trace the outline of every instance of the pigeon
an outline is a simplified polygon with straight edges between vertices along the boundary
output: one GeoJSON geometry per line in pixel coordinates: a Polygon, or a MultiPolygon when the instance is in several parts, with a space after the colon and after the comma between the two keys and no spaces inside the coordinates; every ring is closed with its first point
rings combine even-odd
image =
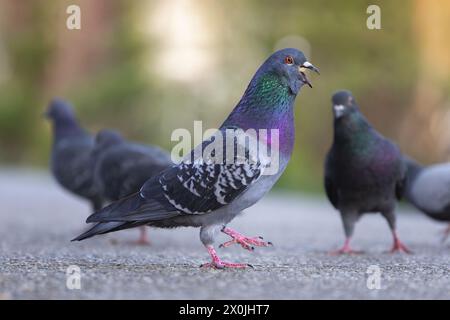
{"type": "Polygon", "coordinates": [[[226,247],[236,243],[246,250],[253,250],[255,246],[265,247],[271,245],[260,237],[247,237],[227,226],[230,221],[244,210],[259,201],[273,186],[285,169],[290,159],[294,144],[295,129],[293,116],[295,99],[303,85],[312,86],[305,73],[309,69],[318,73],[318,69],[307,60],[302,52],[293,48],[287,48],[273,53],[260,67],[251,80],[241,99],[215,134],[201,143],[179,163],[164,171],[144,183],[139,192],[117,201],[88,217],[87,222],[96,222],[96,226],[72,240],[82,240],[95,235],[143,225],[165,228],[187,226],[200,228],[200,239],[213,261],[200,265],[205,268],[248,268],[250,264],[226,262],[219,258],[214,246],[214,242],[219,230],[232,239],[221,246],[226,247]],[[264,152],[255,152],[255,144],[260,151],[265,147],[271,151],[269,160],[264,152]]]}
{"type": "MultiPolygon", "coordinates": [[[[116,201],[139,191],[142,185],[149,179],[162,171],[172,165],[169,153],[155,146],[147,146],[128,142],[116,131],[105,129],[97,133],[95,147],[93,151],[94,163],[94,180],[96,181],[97,187],[103,198],[110,201],[116,201]]],[[[141,234],[137,244],[148,244],[145,225],[141,228],[141,234]]]]}
{"type": "Polygon", "coordinates": [[[94,148],[94,138],[80,126],[72,108],[70,104],[60,99],[55,99],[51,101],[47,110],[44,114],[52,123],[53,131],[53,143],[51,153],[50,168],[53,175],[56,180],[62,187],[79,196],[88,200],[91,204],[94,211],[102,209],[103,200],[95,185],[93,178],[94,166],[91,155],[94,148]]]}
{"type": "MultiPolygon", "coordinates": [[[[429,217],[439,221],[450,222],[450,163],[444,163],[427,166],[423,166],[416,161],[409,157],[404,156],[404,160],[407,170],[407,176],[404,195],[406,200],[429,217]]],[[[450,223],[444,233],[443,241],[446,240],[450,233],[450,223]]]]}
{"type": "Polygon", "coordinates": [[[351,249],[350,242],[353,233],[355,224],[362,214],[372,212],[380,212],[386,219],[393,235],[394,242],[391,252],[402,252],[410,253],[409,249],[400,241],[396,231],[396,225],[395,208],[397,199],[401,198],[404,190],[406,171],[399,148],[393,143],[384,137],[373,128],[361,113],[353,95],[348,91],[339,91],[333,95],[332,99],[334,118],[334,137],[332,145],[325,159],[325,171],[324,184],[327,197],[333,206],[340,211],[346,238],[344,246],[332,254],[354,254],[359,253],[351,249]]]}

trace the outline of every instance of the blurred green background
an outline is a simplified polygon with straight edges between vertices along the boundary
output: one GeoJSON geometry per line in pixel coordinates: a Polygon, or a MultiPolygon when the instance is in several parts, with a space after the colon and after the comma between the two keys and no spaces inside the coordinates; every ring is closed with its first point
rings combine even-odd
{"type": "Polygon", "coordinates": [[[377,129],[397,142],[403,151],[424,162],[448,161],[450,149],[450,2],[437,0],[351,1],[186,0],[116,1],[107,0],[61,1],[40,0],[30,1],[0,0],[0,165],[43,168],[47,166],[51,142],[50,125],[40,116],[51,97],[62,97],[73,103],[81,123],[92,132],[107,127],[119,129],[130,139],[171,148],[170,133],[177,128],[193,129],[193,120],[204,120],[204,129],[218,127],[240,98],[252,75],[265,58],[276,49],[293,46],[303,50],[312,62],[321,69],[321,76],[311,76],[314,89],[304,88],[297,101],[296,117],[297,127],[296,150],[289,166],[277,187],[315,192],[321,190],[323,158],[331,142],[332,128],[330,97],[335,90],[344,88],[352,90],[363,111],[377,129]],[[66,25],[66,9],[71,3],[81,7],[81,30],[67,30],[66,25]],[[381,30],[368,30],[366,9],[372,3],[381,7],[381,30]]]}

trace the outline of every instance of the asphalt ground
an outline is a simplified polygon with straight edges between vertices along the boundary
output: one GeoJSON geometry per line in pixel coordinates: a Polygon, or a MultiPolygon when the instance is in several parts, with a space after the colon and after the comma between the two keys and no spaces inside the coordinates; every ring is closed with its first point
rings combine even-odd
{"type": "MultiPolygon", "coordinates": [[[[350,256],[332,256],[327,253],[343,243],[343,232],[339,216],[324,197],[315,197],[292,193],[273,192],[229,225],[248,236],[260,235],[274,243],[274,247],[258,248],[252,253],[237,246],[217,250],[223,260],[250,263],[255,269],[241,270],[203,270],[199,265],[210,260],[199,240],[199,229],[183,228],[171,230],[149,229],[151,246],[137,246],[133,242],[138,236],[138,230],[127,230],[75,243],[69,241],[86,228],[84,221],[91,210],[85,202],[61,190],[47,174],[28,170],[1,170],[0,177],[0,299],[247,299],[450,299],[450,241],[446,244],[440,244],[440,234],[446,225],[431,220],[407,206],[401,206],[398,212],[398,225],[400,238],[415,252],[411,255],[386,253],[392,241],[386,221],[378,214],[365,216],[357,225],[353,245],[357,249],[365,250],[365,254],[350,256]],[[76,266],[75,272],[67,276],[68,266],[76,266]]],[[[229,239],[221,235],[218,244],[229,239]]]]}

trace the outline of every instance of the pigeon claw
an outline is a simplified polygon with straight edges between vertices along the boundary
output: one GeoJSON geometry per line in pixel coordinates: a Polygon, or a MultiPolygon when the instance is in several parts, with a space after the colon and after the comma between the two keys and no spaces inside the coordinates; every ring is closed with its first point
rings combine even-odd
{"type": "MultiPolygon", "coordinates": [[[[231,240],[219,245],[219,248],[225,248],[239,242],[235,239],[233,239],[231,240]]],[[[254,251],[254,246],[251,246],[245,243],[239,243],[243,248],[249,251],[254,251]]]]}
{"type": "Polygon", "coordinates": [[[221,231],[226,234],[233,239],[224,243],[219,246],[221,248],[225,248],[233,244],[239,244],[243,248],[249,251],[254,251],[255,247],[262,247],[273,246],[272,242],[265,242],[261,236],[253,237],[247,237],[229,228],[225,227],[221,231]]]}
{"type": "Polygon", "coordinates": [[[349,255],[358,255],[364,253],[363,251],[356,251],[351,248],[350,244],[351,238],[349,237],[347,237],[341,249],[329,252],[329,255],[333,255],[333,256],[346,254],[349,255]]]}
{"type": "Polygon", "coordinates": [[[203,268],[222,269],[228,268],[237,269],[254,268],[252,265],[244,263],[235,263],[225,262],[220,259],[217,254],[213,246],[211,245],[206,245],[206,248],[212,259],[212,261],[208,263],[203,264],[199,267],[203,268]]]}
{"type": "Polygon", "coordinates": [[[403,244],[399,239],[398,241],[395,241],[393,246],[389,253],[393,254],[394,253],[403,253],[410,254],[414,253],[403,244]]]}

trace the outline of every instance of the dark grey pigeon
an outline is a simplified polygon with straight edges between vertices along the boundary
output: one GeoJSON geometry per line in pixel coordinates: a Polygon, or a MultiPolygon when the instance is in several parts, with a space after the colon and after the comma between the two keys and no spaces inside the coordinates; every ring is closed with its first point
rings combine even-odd
{"type": "Polygon", "coordinates": [[[94,163],[91,157],[91,153],[94,147],[94,138],[81,127],[78,122],[71,106],[65,101],[58,99],[54,99],[50,103],[45,115],[51,121],[53,129],[53,143],[51,153],[51,161],[50,166],[52,174],[60,185],[73,193],[90,201],[94,210],[98,210],[102,208],[102,199],[93,181],[94,163]]]}
{"type": "Polygon", "coordinates": [[[372,212],[379,212],[386,218],[393,236],[394,242],[391,252],[402,251],[409,253],[408,249],[402,244],[397,235],[395,211],[396,201],[401,197],[405,178],[405,170],[399,148],[372,128],[368,122],[360,112],[354,98],[349,91],[338,91],[332,98],[334,117],[334,140],[325,160],[325,188],[328,198],[334,207],[340,211],[346,238],[344,246],[334,253],[338,254],[347,253],[357,253],[350,248],[350,240],[353,234],[355,224],[362,214],[372,212]]]}
{"type": "MultiPolygon", "coordinates": [[[[431,218],[448,223],[450,222],[450,163],[444,163],[427,166],[423,166],[416,161],[406,156],[404,158],[407,169],[407,175],[405,191],[405,197],[411,204],[431,218]]],[[[443,242],[444,242],[450,233],[450,224],[444,232],[443,242]]]]}
{"type": "Polygon", "coordinates": [[[115,202],[90,216],[86,222],[98,222],[97,226],[73,240],[81,240],[95,235],[143,225],[147,225],[164,228],[171,228],[183,226],[200,227],[200,239],[213,259],[202,267],[223,268],[246,268],[248,264],[223,262],[218,256],[214,247],[214,241],[219,230],[232,238],[225,245],[238,244],[250,251],[255,246],[266,246],[270,244],[257,237],[247,237],[229,228],[227,224],[245,209],[259,201],[272,187],[286,168],[294,145],[295,130],[293,113],[295,98],[303,85],[311,85],[305,74],[306,69],[317,70],[312,64],[308,62],[302,52],[295,49],[283,49],[271,55],[257,71],[240,101],[219,129],[218,133],[202,143],[180,163],[164,171],[146,182],[139,192],[115,202]],[[271,160],[251,147],[256,144],[259,149],[269,149],[271,160]],[[225,146],[219,141],[230,137],[225,146]],[[263,134],[271,131],[275,136],[263,134]],[[258,140],[256,130],[262,135],[258,140]],[[233,133],[237,138],[231,139],[233,133]]]}
{"type": "MultiPolygon", "coordinates": [[[[126,141],[118,132],[111,130],[101,130],[96,137],[96,144],[93,154],[95,161],[94,177],[98,188],[104,199],[111,201],[116,201],[139,191],[143,184],[149,179],[162,171],[172,165],[169,153],[155,146],[147,146],[126,141]]],[[[138,241],[139,244],[148,244],[145,225],[141,229],[141,235],[138,241]]]]}

